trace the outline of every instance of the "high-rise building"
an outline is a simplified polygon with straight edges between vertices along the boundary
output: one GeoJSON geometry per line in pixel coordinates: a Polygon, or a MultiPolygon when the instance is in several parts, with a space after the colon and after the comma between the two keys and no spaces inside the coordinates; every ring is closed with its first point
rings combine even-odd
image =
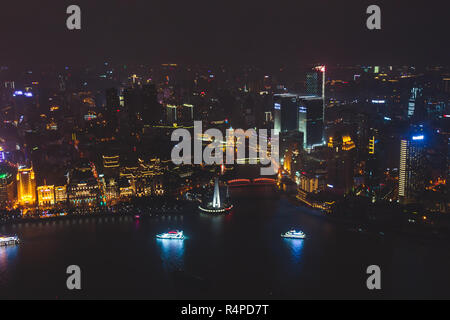
{"type": "Polygon", "coordinates": [[[146,84],[142,86],[142,119],[145,124],[153,124],[160,123],[163,118],[163,111],[162,107],[159,103],[157,97],[157,90],[155,84],[146,84]]]}
{"type": "Polygon", "coordinates": [[[13,168],[5,164],[1,164],[0,167],[0,208],[7,208],[12,206],[15,198],[15,181],[13,168]]]}
{"type": "Polygon", "coordinates": [[[185,103],[181,106],[177,108],[177,123],[182,123],[189,124],[193,122],[194,118],[194,105],[185,103]]]}
{"type": "Polygon", "coordinates": [[[119,123],[118,122],[118,112],[119,114],[121,108],[119,99],[118,90],[115,88],[111,88],[106,90],[106,105],[104,118],[107,120],[109,128],[111,128],[115,132],[117,128],[119,123]]]}
{"type": "Polygon", "coordinates": [[[313,71],[306,73],[306,94],[309,95],[317,96],[322,98],[323,116],[322,116],[325,120],[325,97],[326,67],[325,65],[321,65],[315,67],[313,71]]]}
{"type": "Polygon", "coordinates": [[[175,105],[167,104],[166,107],[166,120],[168,124],[172,125],[173,123],[177,123],[177,106],[175,105]]]}
{"type": "Polygon", "coordinates": [[[125,110],[128,114],[129,120],[129,125],[132,132],[138,132],[143,126],[161,123],[163,116],[163,109],[157,98],[157,93],[156,86],[152,84],[146,84],[140,87],[134,87],[125,89],[124,94],[124,102],[125,110]]]}
{"type": "Polygon", "coordinates": [[[323,103],[322,98],[315,96],[304,96],[290,93],[288,94],[278,94],[274,95],[274,129],[276,134],[278,134],[293,131],[298,131],[303,133],[303,145],[304,149],[310,149],[319,145],[323,145],[324,122],[323,121],[323,103]]]}
{"type": "Polygon", "coordinates": [[[278,94],[274,95],[274,126],[275,134],[279,134],[281,132],[286,132],[291,131],[298,130],[298,116],[300,105],[300,101],[298,95],[286,93],[287,94],[278,94]]]}
{"type": "Polygon", "coordinates": [[[311,95],[320,96],[322,95],[321,76],[320,72],[317,70],[313,71],[306,74],[306,93],[311,95]]]}
{"type": "Polygon", "coordinates": [[[120,106],[120,103],[118,91],[116,88],[110,88],[106,90],[106,111],[112,113],[117,110],[120,106]]]}
{"type": "Polygon", "coordinates": [[[20,205],[25,206],[31,206],[35,205],[36,201],[36,187],[35,174],[32,167],[26,168],[28,167],[19,167],[17,175],[17,186],[18,200],[20,205]]]}
{"type": "Polygon", "coordinates": [[[303,145],[304,149],[310,149],[316,146],[323,145],[324,143],[324,130],[323,107],[323,103],[322,98],[318,97],[307,97],[301,97],[301,104],[299,108],[298,126],[298,130],[303,133],[304,138],[303,141],[303,145]]]}
{"type": "Polygon", "coordinates": [[[118,177],[120,174],[120,168],[119,155],[114,155],[110,156],[104,155],[102,156],[103,162],[104,174],[108,177],[118,177]]]}
{"type": "Polygon", "coordinates": [[[423,133],[418,133],[409,137],[402,139],[400,145],[400,154],[399,177],[399,199],[401,203],[410,203],[415,201],[418,194],[424,186],[423,164],[424,156],[424,142],[425,138],[423,133]]]}
{"type": "Polygon", "coordinates": [[[411,90],[410,96],[408,104],[408,118],[410,118],[414,115],[418,101],[422,96],[422,92],[423,90],[422,88],[414,87],[411,90]]]}
{"type": "Polygon", "coordinates": [[[50,207],[54,205],[55,203],[55,194],[54,189],[55,189],[53,185],[43,185],[45,186],[41,186],[37,187],[38,203],[39,207],[50,207]]]}
{"type": "Polygon", "coordinates": [[[0,146],[0,163],[5,161],[6,159],[5,153],[3,148],[0,146]]]}
{"type": "Polygon", "coordinates": [[[350,135],[338,133],[333,136],[329,137],[328,143],[329,151],[329,155],[327,163],[327,187],[338,193],[344,194],[352,190],[353,184],[356,150],[356,146],[350,135]]]}

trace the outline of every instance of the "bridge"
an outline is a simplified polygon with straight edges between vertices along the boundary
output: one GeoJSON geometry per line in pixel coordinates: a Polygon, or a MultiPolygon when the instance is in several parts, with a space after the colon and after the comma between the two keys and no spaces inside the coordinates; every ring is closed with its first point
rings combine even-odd
{"type": "Polygon", "coordinates": [[[263,185],[274,185],[278,184],[276,179],[268,178],[256,178],[251,180],[249,179],[235,179],[227,181],[227,185],[230,187],[254,186],[263,185]]]}

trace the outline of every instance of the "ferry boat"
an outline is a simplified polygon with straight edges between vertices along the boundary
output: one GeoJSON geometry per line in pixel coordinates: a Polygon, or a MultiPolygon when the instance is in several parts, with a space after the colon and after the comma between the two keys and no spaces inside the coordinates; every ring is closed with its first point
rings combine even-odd
{"type": "Polygon", "coordinates": [[[184,240],[185,238],[183,232],[184,231],[173,230],[175,231],[170,231],[166,233],[159,234],[155,237],[158,239],[162,239],[179,240],[184,240]]]}
{"type": "Polygon", "coordinates": [[[0,246],[5,246],[18,244],[19,242],[19,238],[16,236],[9,237],[7,236],[1,236],[0,234],[0,246]]]}
{"type": "Polygon", "coordinates": [[[296,239],[304,239],[306,237],[305,233],[301,231],[291,230],[283,234],[281,234],[281,237],[285,238],[296,239]]]}

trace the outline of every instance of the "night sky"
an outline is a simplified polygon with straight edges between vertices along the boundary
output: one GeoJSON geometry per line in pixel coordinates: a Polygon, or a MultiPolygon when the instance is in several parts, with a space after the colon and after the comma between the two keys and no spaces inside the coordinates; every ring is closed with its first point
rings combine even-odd
{"type": "Polygon", "coordinates": [[[328,63],[407,64],[447,64],[450,48],[449,34],[450,26],[448,0],[408,1],[399,0],[381,1],[353,0],[270,1],[266,0],[217,1],[94,0],[82,1],[48,0],[30,1],[2,1],[0,8],[0,64],[14,64],[27,65],[53,63],[62,64],[85,63],[96,63],[102,61],[156,63],[170,62],[183,63],[200,63],[281,65],[311,63],[321,61],[328,63]],[[80,5],[82,12],[82,31],[70,31],[66,29],[66,7],[71,4],[80,5]],[[382,31],[371,31],[366,28],[366,7],[371,4],[378,4],[382,10],[382,31]]]}

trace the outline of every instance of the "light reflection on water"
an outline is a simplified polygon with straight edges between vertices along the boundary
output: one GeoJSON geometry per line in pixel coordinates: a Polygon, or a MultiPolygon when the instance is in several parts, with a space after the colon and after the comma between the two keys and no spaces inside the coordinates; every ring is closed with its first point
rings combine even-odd
{"type": "Polygon", "coordinates": [[[178,271],[184,269],[184,257],[185,249],[184,240],[159,239],[156,239],[160,251],[160,255],[162,262],[163,267],[166,272],[178,271]]]}
{"type": "Polygon", "coordinates": [[[0,274],[3,274],[14,261],[18,253],[19,246],[15,245],[16,246],[4,246],[0,247],[0,274]]]}
{"type": "Polygon", "coordinates": [[[283,241],[287,248],[289,249],[292,261],[292,262],[297,263],[299,263],[301,259],[304,244],[304,240],[302,239],[292,239],[284,238],[283,241]]]}

